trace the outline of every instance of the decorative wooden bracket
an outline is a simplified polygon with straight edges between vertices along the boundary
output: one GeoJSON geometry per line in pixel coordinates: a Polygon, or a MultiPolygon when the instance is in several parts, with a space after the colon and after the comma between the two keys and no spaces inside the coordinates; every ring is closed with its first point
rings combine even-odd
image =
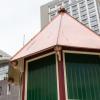
{"type": "Polygon", "coordinates": [[[11,61],[11,66],[15,69],[17,69],[18,65],[18,61],[17,60],[12,62],[11,61]]]}
{"type": "Polygon", "coordinates": [[[58,46],[57,45],[54,49],[56,52],[57,57],[60,62],[61,60],[61,53],[62,47],[58,46]]]}

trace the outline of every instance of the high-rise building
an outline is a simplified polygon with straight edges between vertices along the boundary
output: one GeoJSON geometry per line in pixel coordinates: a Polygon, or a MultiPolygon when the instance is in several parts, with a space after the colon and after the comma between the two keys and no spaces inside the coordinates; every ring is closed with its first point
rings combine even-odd
{"type": "Polygon", "coordinates": [[[64,7],[66,9],[68,13],[76,19],[81,22],[85,25],[91,29],[95,32],[99,34],[100,34],[100,0],[54,0],[42,6],[41,7],[41,28],[44,28],[49,22],[50,21],[57,15],[57,12],[60,7],[64,7]]]}

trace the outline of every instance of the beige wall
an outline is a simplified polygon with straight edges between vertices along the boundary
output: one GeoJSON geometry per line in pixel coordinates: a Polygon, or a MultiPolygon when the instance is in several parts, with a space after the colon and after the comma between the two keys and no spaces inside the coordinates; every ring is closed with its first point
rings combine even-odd
{"type": "Polygon", "coordinates": [[[49,10],[48,12],[49,8],[48,10],[48,5],[43,5],[45,6],[41,6],[40,11],[41,9],[40,13],[41,17],[41,29],[43,29],[47,24],[48,22],[49,24],[49,18],[48,14],[49,10]]]}
{"type": "Polygon", "coordinates": [[[100,0],[96,0],[97,2],[98,11],[99,15],[99,20],[100,18],[100,0]]]}

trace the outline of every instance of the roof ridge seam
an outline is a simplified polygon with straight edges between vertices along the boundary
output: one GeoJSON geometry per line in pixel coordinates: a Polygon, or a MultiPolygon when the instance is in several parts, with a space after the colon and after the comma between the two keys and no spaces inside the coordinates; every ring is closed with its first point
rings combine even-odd
{"type": "Polygon", "coordinates": [[[58,43],[60,32],[62,20],[62,15],[61,13],[61,17],[59,25],[58,33],[56,45],[58,44],[58,43]]]}

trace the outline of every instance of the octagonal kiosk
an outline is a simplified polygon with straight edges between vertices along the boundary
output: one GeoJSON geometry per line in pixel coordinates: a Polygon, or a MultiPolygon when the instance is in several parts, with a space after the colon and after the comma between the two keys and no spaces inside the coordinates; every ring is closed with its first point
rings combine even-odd
{"type": "Polygon", "coordinates": [[[61,9],[56,17],[42,30],[27,43],[19,52],[15,54],[11,60],[12,65],[17,71],[12,70],[10,74],[16,84],[19,82],[21,85],[22,100],[100,100],[100,47],[100,36],[96,34],[88,28],[79,22],[77,21],[69,15],[68,15],[64,9],[61,9]]]}

